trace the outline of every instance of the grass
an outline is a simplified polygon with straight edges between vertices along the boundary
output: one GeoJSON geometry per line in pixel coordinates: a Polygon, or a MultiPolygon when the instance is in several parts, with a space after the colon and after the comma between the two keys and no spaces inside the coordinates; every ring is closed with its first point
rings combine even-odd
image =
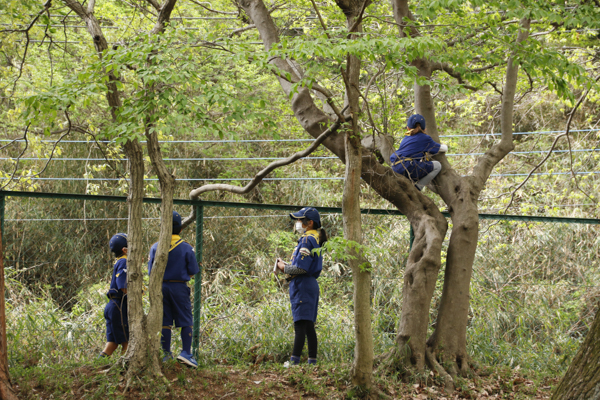
{"type": "MultiPolygon", "coordinates": [[[[504,392],[548,391],[552,380],[564,373],[585,334],[598,307],[597,298],[599,281],[597,228],[579,225],[524,223],[482,223],[480,241],[475,260],[471,290],[471,309],[467,332],[469,353],[477,363],[491,369],[501,382],[490,386],[504,392]]],[[[352,282],[348,269],[336,261],[326,258],[325,268],[320,279],[321,296],[317,329],[319,340],[319,367],[316,372],[301,370],[284,371],[280,364],[289,357],[293,340],[293,327],[285,283],[276,281],[269,272],[273,255],[283,256],[293,243],[293,236],[275,233],[276,222],[272,223],[270,239],[260,247],[252,240],[259,230],[256,226],[243,237],[247,245],[226,242],[205,249],[199,360],[202,370],[223,381],[223,390],[229,389],[226,377],[234,367],[246,374],[259,373],[286,376],[286,385],[316,397],[325,396],[331,388],[347,397],[354,395],[346,380],[354,348],[352,282]],[[235,245],[240,253],[233,257],[235,245]],[[318,371],[328,371],[322,377],[318,371]]],[[[74,386],[85,393],[87,385],[118,397],[120,382],[92,372],[98,367],[93,361],[105,342],[103,313],[105,282],[84,285],[70,300],[68,309],[60,306],[54,292],[61,289],[47,285],[33,288],[7,271],[7,307],[9,358],[11,373],[23,393],[33,394],[40,387],[47,393],[65,393],[74,386]],[[64,374],[70,370],[83,372],[74,375],[64,374]]],[[[391,217],[366,216],[364,223],[373,250],[372,322],[376,355],[392,347],[402,304],[403,267],[407,249],[406,225],[391,217]]],[[[379,384],[389,392],[405,390],[404,385],[417,385],[421,388],[434,387],[439,383],[436,376],[423,375],[410,382],[398,382],[395,377],[377,376],[379,384]]],[[[269,382],[273,387],[251,386],[245,392],[252,398],[269,397],[280,382],[269,382]]],[[[195,385],[206,392],[205,382],[188,383],[190,371],[180,370],[171,377],[178,386],[195,385]]],[[[432,304],[431,325],[433,330],[445,271],[442,267],[432,304]]],[[[458,380],[457,385],[465,395],[481,388],[476,379],[458,380]]],[[[206,223],[205,237],[219,236],[218,225],[206,223]]],[[[181,347],[176,333],[173,349],[181,347]]]]}

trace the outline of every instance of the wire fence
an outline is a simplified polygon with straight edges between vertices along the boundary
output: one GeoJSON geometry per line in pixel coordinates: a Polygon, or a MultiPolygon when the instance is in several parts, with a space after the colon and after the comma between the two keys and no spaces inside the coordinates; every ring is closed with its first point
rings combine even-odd
{"type": "MultiPolygon", "coordinates": [[[[9,360],[11,366],[89,359],[99,352],[105,341],[103,311],[113,260],[107,244],[113,234],[127,231],[127,204],[122,196],[59,195],[19,192],[0,192],[0,201],[5,257],[9,360]]],[[[596,301],[600,286],[600,220],[590,219],[534,217],[481,214],[479,239],[471,287],[472,306],[468,331],[470,350],[476,358],[493,363],[500,359],[499,354],[514,353],[513,360],[524,365],[523,357],[529,353],[528,363],[543,365],[551,358],[572,353],[585,333],[598,306],[596,301]]],[[[176,200],[175,209],[185,216],[193,204],[198,210],[196,227],[183,232],[182,237],[194,246],[203,271],[190,283],[194,288],[194,346],[200,359],[220,361],[235,359],[256,362],[260,359],[282,361],[290,354],[293,331],[285,279],[276,279],[270,272],[275,257],[288,258],[296,242],[288,214],[302,206],[176,200]]],[[[380,353],[392,347],[401,309],[404,268],[410,247],[410,223],[396,210],[364,209],[362,219],[365,243],[371,250],[368,257],[373,266],[372,313],[376,352],[380,353]]],[[[353,352],[352,274],[345,264],[326,255],[321,279],[321,301],[317,326],[321,359],[341,362],[351,360],[353,352]]],[[[143,212],[143,242],[147,250],[158,237],[159,199],[146,199],[143,212]]],[[[321,207],[322,222],[330,237],[342,234],[341,208],[321,207]]],[[[434,326],[443,283],[446,243],[442,255],[442,267],[432,305],[431,330],[434,326]]]]}

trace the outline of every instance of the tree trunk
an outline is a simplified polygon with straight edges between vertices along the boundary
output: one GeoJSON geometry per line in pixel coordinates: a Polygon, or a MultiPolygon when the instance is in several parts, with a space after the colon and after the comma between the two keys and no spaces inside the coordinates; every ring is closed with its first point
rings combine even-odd
{"type": "MultiPolygon", "coordinates": [[[[162,326],[163,307],[162,284],[167,262],[172,234],[172,224],[173,200],[175,184],[175,177],[167,171],[161,156],[160,149],[156,133],[147,133],[147,147],[152,165],[158,176],[161,188],[160,229],[157,249],[148,288],[150,307],[146,319],[145,328],[147,332],[146,336],[151,339],[148,344],[147,355],[148,361],[151,365],[150,370],[154,373],[160,373],[160,344],[159,339],[162,326]]],[[[136,371],[130,367],[129,372],[136,371]]]]}
{"type": "Polygon", "coordinates": [[[565,375],[551,397],[551,400],[600,400],[600,312],[597,312],[591,328],[568,369],[565,375]]]}
{"type": "MultiPolygon", "coordinates": [[[[408,179],[395,174],[391,169],[380,164],[371,154],[362,153],[361,178],[380,195],[391,203],[406,215],[415,230],[416,239],[408,261],[405,277],[405,290],[403,294],[402,314],[397,339],[399,345],[385,356],[385,362],[395,369],[405,369],[407,365],[417,365],[421,370],[424,366],[426,339],[430,304],[437,276],[441,263],[441,248],[447,227],[447,222],[435,204],[427,197],[421,194],[408,179]]],[[[300,87],[292,96],[291,107],[298,121],[308,134],[316,138],[326,129],[329,122],[327,115],[316,106],[308,89],[300,87]]],[[[267,51],[279,41],[278,30],[262,0],[240,0],[240,4],[256,26],[267,51]]],[[[346,163],[344,135],[334,134],[322,143],[342,161],[346,163]]],[[[286,60],[274,57],[269,61],[294,78],[295,73],[286,60]]],[[[292,83],[279,76],[280,85],[286,94],[290,96],[292,83]]]]}
{"type": "MultiPolygon", "coordinates": [[[[172,203],[174,188],[174,178],[167,173],[160,157],[160,151],[157,140],[150,140],[149,153],[153,164],[159,176],[163,200],[161,204],[161,227],[155,272],[150,280],[150,308],[148,316],[144,314],[142,298],[144,268],[143,257],[149,249],[142,248],[142,220],[144,188],[144,164],[142,147],[138,140],[130,141],[124,145],[125,152],[129,160],[130,184],[128,200],[128,307],[130,331],[129,345],[126,357],[128,364],[128,378],[131,379],[132,375],[146,370],[153,376],[162,376],[159,359],[160,344],[158,338],[158,334],[162,325],[162,279],[168,255],[168,250],[172,229],[172,203]]],[[[92,38],[100,60],[108,45],[99,23],[94,14],[94,2],[89,3],[86,9],[77,0],[63,0],[63,2],[85,22],[88,32],[92,38]]],[[[110,108],[113,122],[118,121],[118,113],[121,106],[121,96],[116,85],[117,79],[111,70],[108,74],[106,98],[110,108]]],[[[152,3],[158,11],[158,17],[150,34],[158,34],[163,32],[177,0],[165,0],[162,6],[155,2],[152,3]]]]}
{"type": "MultiPolygon", "coordinates": [[[[466,345],[466,329],[468,322],[470,295],[470,284],[478,237],[479,219],[477,206],[479,194],[495,165],[515,147],[512,141],[512,129],[514,102],[518,77],[518,63],[511,57],[508,61],[502,99],[502,137],[500,142],[492,147],[478,162],[471,176],[461,177],[452,169],[444,155],[438,156],[443,166],[442,171],[434,181],[435,188],[448,206],[453,224],[448,250],[443,290],[435,330],[427,342],[432,355],[431,363],[435,364],[439,359],[452,376],[469,374],[470,369],[466,345]]],[[[428,132],[436,141],[439,137],[435,120],[435,112],[429,86],[415,86],[415,93],[417,112],[421,112],[426,119],[428,132]]],[[[521,21],[521,29],[516,40],[517,44],[527,39],[530,21],[526,18],[521,21]]],[[[426,61],[420,68],[420,75],[431,77],[431,68],[426,61]]]]}
{"type": "Polygon", "coordinates": [[[3,248],[2,233],[0,228],[0,399],[5,400],[17,400],[17,397],[12,388],[10,380],[8,365],[8,354],[7,347],[6,326],[5,295],[4,261],[3,248]]]}
{"type": "Polygon", "coordinates": [[[127,261],[128,277],[128,310],[130,330],[129,346],[127,352],[126,359],[128,363],[128,372],[135,373],[146,371],[155,376],[162,376],[158,358],[159,343],[156,332],[152,333],[148,328],[148,319],[144,313],[142,296],[143,284],[143,277],[145,273],[143,258],[149,249],[142,248],[142,221],[144,186],[144,172],[143,153],[141,144],[137,141],[128,141],[125,145],[125,151],[129,162],[130,184],[128,200],[128,257],[127,261]]]}
{"type": "MultiPolygon", "coordinates": [[[[342,204],[344,235],[346,240],[362,244],[362,231],[360,207],[360,194],[362,163],[362,150],[360,132],[358,125],[358,121],[360,117],[359,96],[359,84],[361,59],[348,54],[346,72],[341,72],[345,76],[346,96],[352,118],[350,128],[344,130],[345,138],[345,158],[346,163],[345,176],[342,204]]],[[[355,249],[349,249],[349,253],[356,258],[348,261],[352,271],[353,282],[354,325],[356,342],[351,373],[352,384],[362,391],[368,391],[372,385],[373,363],[373,341],[371,321],[371,273],[370,268],[364,268],[365,258],[355,249]]],[[[337,5],[346,13],[348,30],[353,28],[359,16],[361,4],[350,2],[345,3],[340,0],[337,5]]],[[[356,27],[356,33],[361,31],[360,22],[356,27]]]]}

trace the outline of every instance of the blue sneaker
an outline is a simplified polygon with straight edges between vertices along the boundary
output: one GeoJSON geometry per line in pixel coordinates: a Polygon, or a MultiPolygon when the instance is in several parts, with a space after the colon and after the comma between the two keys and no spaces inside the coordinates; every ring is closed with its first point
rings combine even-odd
{"type": "Polygon", "coordinates": [[[173,355],[172,352],[163,352],[164,357],[163,355],[162,361],[163,363],[168,362],[168,361],[173,359],[173,355]]]}
{"type": "Polygon", "coordinates": [[[183,350],[177,358],[177,361],[188,366],[193,368],[197,368],[198,364],[191,354],[183,350]]]}

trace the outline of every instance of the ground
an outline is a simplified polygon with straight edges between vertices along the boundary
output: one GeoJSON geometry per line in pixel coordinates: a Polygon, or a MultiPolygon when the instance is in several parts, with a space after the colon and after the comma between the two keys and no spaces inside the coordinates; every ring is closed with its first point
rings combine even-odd
{"type": "MultiPolygon", "coordinates": [[[[180,365],[173,361],[164,365],[163,371],[168,382],[154,381],[140,381],[128,388],[119,367],[99,363],[68,367],[38,368],[21,369],[13,378],[20,399],[169,399],[212,399],[216,400],[261,399],[344,399],[357,398],[348,381],[348,366],[323,365],[316,367],[302,365],[286,369],[279,364],[271,363],[243,365],[228,365],[224,363],[217,363],[194,370],[180,365]]],[[[457,390],[450,395],[445,394],[438,378],[430,374],[408,382],[397,381],[393,377],[375,375],[376,389],[370,398],[409,399],[447,399],[549,399],[551,387],[557,384],[557,379],[528,377],[528,373],[519,370],[489,369],[478,370],[472,378],[457,380],[457,390]]]]}

